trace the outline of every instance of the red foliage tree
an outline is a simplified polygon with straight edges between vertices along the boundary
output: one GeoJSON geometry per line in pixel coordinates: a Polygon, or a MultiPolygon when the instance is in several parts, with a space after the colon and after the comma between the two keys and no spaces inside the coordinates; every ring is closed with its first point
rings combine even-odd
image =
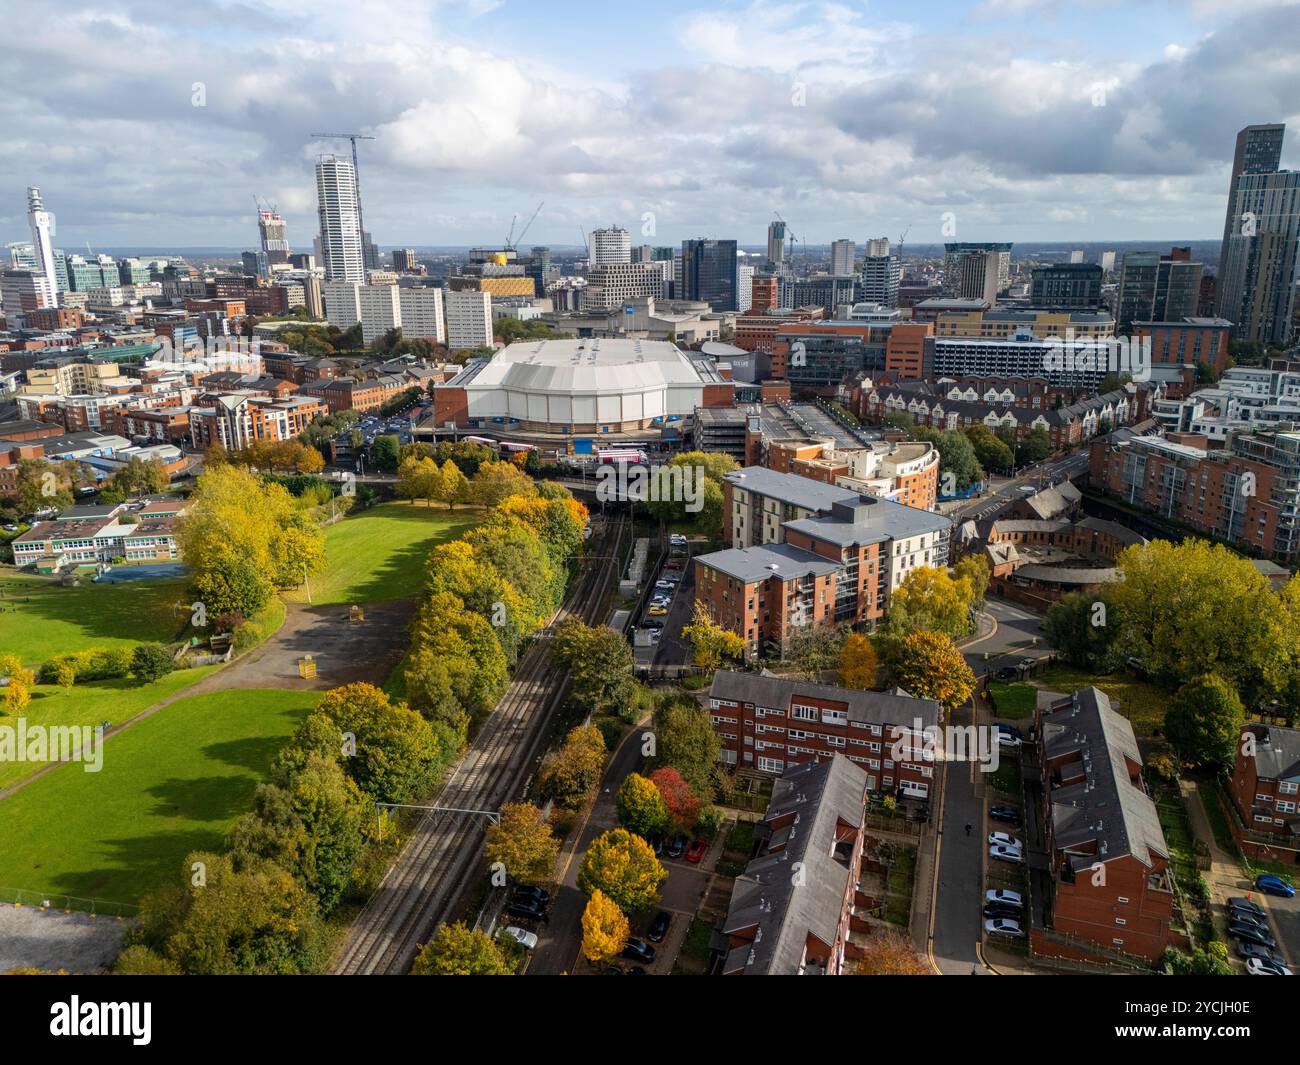
{"type": "Polygon", "coordinates": [[[684,830],[690,830],[698,821],[700,801],[689,784],[676,769],[665,767],[651,773],[650,779],[657,787],[668,809],[673,822],[678,827],[684,830]]]}

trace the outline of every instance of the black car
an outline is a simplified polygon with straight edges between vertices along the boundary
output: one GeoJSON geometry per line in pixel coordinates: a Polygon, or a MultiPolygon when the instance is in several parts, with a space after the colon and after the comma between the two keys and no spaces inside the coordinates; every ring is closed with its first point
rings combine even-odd
{"type": "Polygon", "coordinates": [[[635,966],[629,966],[626,971],[626,975],[648,975],[646,970],[642,967],[633,965],[635,966]]]}
{"type": "Polygon", "coordinates": [[[544,908],[551,902],[551,894],[542,889],[531,885],[517,885],[512,892],[512,901],[527,903],[531,901],[544,908]]]}
{"type": "Polygon", "coordinates": [[[1227,900],[1228,905],[1234,910],[1243,910],[1251,913],[1260,918],[1265,917],[1265,910],[1255,902],[1245,897],[1229,897],[1227,900]]]}
{"type": "Polygon", "coordinates": [[[998,669],[995,675],[997,680],[1002,681],[1014,680],[1018,678],[1019,672],[1015,667],[1008,666],[998,669]]]}
{"type": "Polygon", "coordinates": [[[666,850],[668,857],[672,859],[680,859],[685,853],[687,842],[685,836],[677,835],[668,843],[666,850]]]}
{"type": "Polygon", "coordinates": [[[624,971],[620,966],[614,965],[610,965],[604,970],[603,975],[624,975],[624,971]]]}
{"type": "Polygon", "coordinates": [[[664,629],[664,621],[660,618],[655,618],[647,617],[642,619],[641,624],[641,628],[652,629],[664,629]]]}
{"type": "Polygon", "coordinates": [[[547,923],[549,919],[544,907],[535,900],[517,899],[512,901],[506,908],[506,913],[513,917],[536,920],[547,923]]]}
{"type": "Polygon", "coordinates": [[[1023,735],[1019,729],[1007,724],[1001,722],[995,724],[995,728],[1001,732],[1012,736],[1019,740],[1023,740],[1023,735]]]}
{"type": "Polygon", "coordinates": [[[648,838],[647,842],[651,845],[656,857],[662,857],[665,847],[665,842],[662,834],[655,834],[648,838]]]}
{"type": "Polygon", "coordinates": [[[629,938],[621,954],[623,958],[648,964],[653,963],[656,955],[655,948],[643,940],[636,938],[629,938]]]}
{"type": "Polygon", "coordinates": [[[1230,921],[1228,932],[1232,937],[1250,942],[1257,943],[1270,949],[1276,948],[1277,944],[1270,932],[1257,926],[1238,921],[1230,921]]]}
{"type": "Polygon", "coordinates": [[[986,903],[982,909],[982,915],[987,918],[1009,918],[1015,920],[1023,920],[1023,912],[1020,908],[998,903],[986,903]]]}
{"type": "Polygon", "coordinates": [[[1236,907],[1231,907],[1229,913],[1230,922],[1238,923],[1260,928],[1266,930],[1270,929],[1266,918],[1249,910],[1240,909],[1236,907]]]}
{"type": "Polygon", "coordinates": [[[656,914],[647,931],[646,936],[651,943],[659,943],[663,941],[671,924],[671,913],[661,910],[656,914]]]}
{"type": "Polygon", "coordinates": [[[1239,940],[1237,944],[1237,954],[1244,959],[1254,958],[1278,964],[1285,964],[1283,958],[1277,953],[1257,943],[1239,940]]]}
{"type": "Polygon", "coordinates": [[[989,808],[989,815],[991,819],[1015,825],[1021,824],[1021,816],[1019,811],[1013,807],[997,806],[989,808]]]}

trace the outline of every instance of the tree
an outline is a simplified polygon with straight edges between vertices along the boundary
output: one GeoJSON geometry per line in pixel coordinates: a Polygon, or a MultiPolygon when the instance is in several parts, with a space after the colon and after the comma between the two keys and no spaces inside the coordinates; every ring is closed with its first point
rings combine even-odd
{"type": "Polygon", "coordinates": [[[848,633],[840,647],[839,679],[842,686],[850,689],[869,690],[875,687],[877,681],[878,667],[877,657],[871,640],[864,633],[848,633]]]}
{"type": "Polygon", "coordinates": [[[511,878],[520,882],[547,881],[551,879],[559,849],[559,843],[543,811],[530,803],[504,803],[499,822],[486,830],[485,855],[489,867],[500,864],[511,878]]]}
{"type": "Polygon", "coordinates": [[[895,682],[912,696],[939,701],[950,711],[969,699],[975,685],[975,675],[950,638],[942,633],[919,629],[909,633],[898,642],[888,665],[895,682]]]}
{"type": "Polygon", "coordinates": [[[343,759],[345,771],[372,800],[383,802],[408,802],[426,792],[435,780],[443,752],[430,723],[403,703],[393,703],[385,692],[367,683],[355,683],[327,691],[314,713],[326,718],[346,736],[354,737],[355,751],[343,759]]]}
{"type": "Polygon", "coordinates": [[[1014,464],[1014,456],[1012,448],[999,438],[982,422],[965,427],[961,430],[971,442],[977,461],[986,469],[1005,471],[1010,470],[1014,464]]]}
{"type": "Polygon", "coordinates": [[[562,623],[556,634],[555,649],[560,661],[570,669],[571,696],[577,706],[587,714],[621,713],[634,702],[636,691],[636,682],[633,674],[634,660],[631,649],[622,634],[603,626],[596,628],[587,626],[580,619],[572,618],[562,623]]]}
{"type": "Polygon", "coordinates": [[[471,484],[471,497],[474,502],[487,507],[493,507],[512,495],[534,495],[537,489],[531,478],[511,462],[489,461],[480,466],[473,476],[471,484]]]}
{"type": "Polygon", "coordinates": [[[794,631],[785,656],[793,672],[809,680],[820,682],[827,672],[838,669],[839,655],[844,636],[844,629],[840,627],[833,628],[824,626],[804,625],[794,631]]]}
{"type": "Polygon", "coordinates": [[[247,617],[259,612],[267,605],[273,593],[272,586],[264,571],[252,560],[237,555],[221,553],[196,571],[193,588],[198,598],[213,615],[238,614],[247,617]]]}
{"type": "Polygon", "coordinates": [[[656,857],[652,848],[644,839],[623,829],[613,829],[594,839],[581,863],[578,878],[578,888],[591,897],[597,890],[604,893],[625,913],[639,913],[647,910],[658,901],[660,887],[668,874],[656,857]]]}
{"type": "Polygon", "coordinates": [[[513,975],[513,970],[496,943],[483,931],[470,929],[462,922],[440,925],[432,940],[421,947],[412,968],[412,975],[463,976],[482,976],[513,975]]]}
{"type": "Polygon", "coordinates": [[[30,702],[32,689],[36,680],[34,672],[25,668],[19,658],[12,654],[0,654],[0,678],[6,678],[8,683],[0,691],[0,705],[6,715],[16,716],[24,710],[30,702]]]}
{"type": "Polygon", "coordinates": [[[597,888],[592,894],[584,910],[581,921],[583,930],[582,951],[585,957],[594,964],[601,964],[617,956],[626,945],[630,930],[628,919],[614,901],[597,888]]]}
{"type": "Polygon", "coordinates": [[[941,478],[951,474],[956,489],[964,489],[977,482],[982,478],[983,473],[970,440],[967,436],[960,432],[941,430],[918,426],[912,429],[912,434],[918,439],[930,442],[939,453],[941,478]]]}
{"type": "Polygon", "coordinates": [[[675,827],[682,831],[686,831],[693,827],[698,819],[700,808],[700,801],[690,786],[676,769],[669,767],[663,767],[652,772],[650,779],[660,793],[669,816],[675,827]]]}
{"type": "Polygon", "coordinates": [[[174,670],[174,662],[171,654],[166,647],[159,643],[144,643],[136,646],[132,651],[131,670],[136,679],[143,683],[147,683],[157,680],[174,670]]]}
{"type": "Polygon", "coordinates": [[[891,976],[932,975],[932,970],[917,953],[911,941],[903,934],[892,931],[878,931],[871,935],[857,964],[858,975],[891,976]]]}
{"type": "Polygon", "coordinates": [[[67,659],[62,659],[57,662],[54,669],[54,679],[56,684],[64,689],[66,695],[77,681],[77,671],[75,663],[67,659]]]}
{"type": "Polygon", "coordinates": [[[400,462],[394,492],[400,498],[413,500],[422,498],[427,504],[439,498],[442,488],[442,474],[432,459],[426,457],[420,458],[411,455],[400,462]]]}
{"type": "Polygon", "coordinates": [[[1202,674],[1180,687],[1172,699],[1165,716],[1164,730],[1166,737],[1183,760],[1192,765],[1230,772],[1235,760],[1236,746],[1245,718],[1244,708],[1236,692],[1225,680],[1214,674],[1202,674]]]}
{"type": "Polygon", "coordinates": [[[669,809],[659,788],[653,780],[634,772],[627,776],[616,794],[616,807],[620,823],[630,831],[644,838],[649,838],[665,831],[670,818],[669,809]]]}
{"type": "Polygon", "coordinates": [[[370,452],[371,462],[375,469],[394,473],[398,468],[400,445],[399,438],[395,435],[385,434],[376,437],[372,443],[370,452]]]}
{"type": "Polygon", "coordinates": [[[603,767],[606,750],[604,738],[599,729],[591,725],[582,725],[571,730],[560,750],[549,754],[543,761],[539,774],[539,788],[544,795],[566,804],[577,802],[598,782],[603,767]]]}
{"type": "Polygon", "coordinates": [[[891,629],[901,632],[917,629],[926,629],[955,637],[965,635],[971,628],[970,613],[974,597],[970,578],[953,578],[943,567],[919,566],[909,571],[890,601],[889,622],[891,629]]]}
{"type": "Polygon", "coordinates": [[[1068,594],[1048,608],[1043,627],[1045,638],[1071,664],[1103,675],[1119,667],[1124,656],[1116,639],[1123,628],[1122,614],[1111,601],[1107,588],[1103,587],[1089,593],[1079,592],[1068,594]]]}
{"type": "Polygon", "coordinates": [[[703,801],[709,801],[713,798],[712,772],[720,753],[720,740],[706,712],[693,698],[668,698],[655,712],[653,719],[656,752],[652,762],[655,767],[670,766],[678,771],[703,801]]]}
{"type": "Polygon", "coordinates": [[[709,671],[718,669],[724,659],[739,660],[744,658],[747,647],[742,636],[724,628],[715,621],[708,605],[703,599],[696,598],[692,622],[683,628],[682,635],[691,643],[694,664],[709,671]]]}
{"type": "Polygon", "coordinates": [[[471,493],[470,483],[467,477],[451,459],[445,459],[442,464],[433,498],[453,509],[455,504],[468,501],[471,493]]]}
{"type": "Polygon", "coordinates": [[[1055,448],[1046,429],[1040,426],[1033,429],[1017,442],[1016,451],[1016,464],[1022,467],[1034,464],[1047,458],[1054,452],[1055,448]]]}
{"type": "Polygon", "coordinates": [[[968,581],[971,589],[971,605],[978,609],[983,608],[991,575],[991,566],[985,553],[972,553],[962,557],[953,569],[954,579],[968,581]]]}

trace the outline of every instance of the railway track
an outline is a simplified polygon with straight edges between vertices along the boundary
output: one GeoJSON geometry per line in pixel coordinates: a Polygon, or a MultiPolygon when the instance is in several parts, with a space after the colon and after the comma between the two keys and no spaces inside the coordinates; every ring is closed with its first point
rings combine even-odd
{"type": "MultiPolygon", "coordinates": [[[[393,975],[408,972],[418,948],[436,925],[448,919],[480,864],[484,825],[478,817],[431,812],[422,815],[405,848],[351,928],[330,969],[340,975],[393,975]]],[[[567,670],[553,662],[550,641],[538,641],[524,656],[506,693],[442,787],[432,805],[465,810],[494,811],[513,797],[526,776],[547,732],[549,722],[567,687],[567,670]]],[[[551,624],[575,617],[596,625],[616,567],[596,562],[585,566],[580,580],[551,624]]],[[[612,518],[594,545],[601,555],[618,557],[630,523],[625,515],[612,518]]]]}

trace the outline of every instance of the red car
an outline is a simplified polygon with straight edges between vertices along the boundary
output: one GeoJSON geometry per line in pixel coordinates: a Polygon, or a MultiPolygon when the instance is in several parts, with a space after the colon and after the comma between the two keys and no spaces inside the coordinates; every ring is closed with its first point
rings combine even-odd
{"type": "Polygon", "coordinates": [[[687,851],[685,856],[688,862],[695,863],[699,863],[702,859],[707,850],[708,844],[702,840],[696,840],[691,843],[687,851]]]}
{"type": "Polygon", "coordinates": [[[669,560],[664,567],[666,570],[675,571],[681,569],[681,564],[676,560],[669,560]]]}

